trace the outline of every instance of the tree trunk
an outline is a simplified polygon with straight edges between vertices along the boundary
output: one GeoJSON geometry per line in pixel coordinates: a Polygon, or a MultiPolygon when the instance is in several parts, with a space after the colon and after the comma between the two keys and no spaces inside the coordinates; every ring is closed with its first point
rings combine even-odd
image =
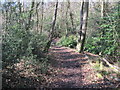
{"type": "MultiPolygon", "coordinates": [[[[67,29],[66,29],[66,20],[65,20],[66,19],[66,13],[65,13],[65,3],[64,3],[64,0],[63,0],[63,2],[61,3],[61,15],[60,15],[62,18],[61,17],[60,28],[61,28],[61,30],[64,30],[65,29],[67,31],[67,29]]],[[[62,35],[59,32],[60,36],[62,35]]],[[[60,32],[60,31],[59,31],[60,32]]],[[[66,33],[65,34],[66,34],[66,33]]]]}
{"type": "Polygon", "coordinates": [[[82,30],[83,18],[83,14],[84,2],[81,2],[81,6],[80,10],[81,8],[80,13],[80,31],[78,33],[78,38],[77,45],[76,49],[80,52],[81,42],[82,30]]]}
{"type": "Polygon", "coordinates": [[[77,45],[76,49],[77,47],[78,52],[81,52],[79,53],[83,52],[86,35],[87,25],[88,16],[89,2],[86,1],[88,0],[86,0],[82,2],[80,14],[81,14],[80,19],[80,31],[78,32],[79,36],[77,45]]]}
{"type": "Polygon", "coordinates": [[[67,38],[68,34],[69,27],[68,24],[68,14],[69,4],[68,4],[65,17],[66,17],[66,35],[65,35],[67,38]]]}
{"type": "Polygon", "coordinates": [[[104,16],[105,11],[104,13],[104,7],[105,3],[104,5],[104,0],[101,0],[101,18],[105,17],[104,16]]]}
{"type": "Polygon", "coordinates": [[[46,46],[44,50],[46,52],[48,52],[49,49],[53,38],[54,37],[54,33],[56,21],[57,16],[58,4],[58,0],[57,0],[56,4],[55,13],[54,14],[52,26],[50,31],[49,38],[49,39],[46,46]]]}
{"type": "Polygon", "coordinates": [[[21,5],[22,5],[20,1],[21,0],[18,0],[19,9],[19,13],[23,12],[22,11],[21,5]]]}
{"type": "Polygon", "coordinates": [[[68,5],[69,13],[71,21],[72,27],[73,33],[75,28],[74,25],[73,14],[70,7],[70,1],[68,0],[68,5]]]}
{"type": "Polygon", "coordinates": [[[104,18],[106,15],[108,11],[108,1],[107,0],[105,1],[106,0],[101,0],[101,18],[104,18]]]}
{"type": "Polygon", "coordinates": [[[26,31],[28,31],[31,26],[31,20],[34,9],[33,10],[35,2],[33,0],[32,2],[31,9],[29,13],[28,22],[26,26],[26,31]]]}
{"type": "Polygon", "coordinates": [[[18,22],[19,24],[19,28],[21,28],[21,25],[24,23],[21,23],[21,17],[22,9],[22,5],[20,1],[21,0],[18,1],[19,9],[19,17],[18,22]]]}
{"type": "Polygon", "coordinates": [[[43,18],[44,8],[44,4],[43,0],[42,0],[42,4],[41,11],[41,22],[40,33],[42,33],[43,29],[43,18]]]}
{"type": "Polygon", "coordinates": [[[37,21],[37,32],[39,32],[39,18],[38,11],[38,7],[40,3],[37,3],[36,5],[36,9],[37,21]]]}
{"type": "Polygon", "coordinates": [[[8,11],[9,10],[5,9],[5,26],[6,26],[5,28],[7,31],[8,27],[8,21],[9,23],[8,16],[8,11]]]}

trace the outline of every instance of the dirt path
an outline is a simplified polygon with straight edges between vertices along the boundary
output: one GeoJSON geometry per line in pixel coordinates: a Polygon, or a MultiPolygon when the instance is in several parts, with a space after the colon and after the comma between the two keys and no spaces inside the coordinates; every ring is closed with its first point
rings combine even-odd
{"type": "Polygon", "coordinates": [[[49,87],[62,88],[74,88],[91,87],[102,87],[104,83],[103,79],[99,79],[95,74],[94,70],[93,70],[88,62],[88,58],[85,55],[77,53],[76,51],[75,53],[75,50],[69,48],[63,47],[52,47],[50,51],[50,52],[53,56],[53,66],[56,71],[57,69],[57,73],[52,76],[51,77],[51,81],[49,87]]]}

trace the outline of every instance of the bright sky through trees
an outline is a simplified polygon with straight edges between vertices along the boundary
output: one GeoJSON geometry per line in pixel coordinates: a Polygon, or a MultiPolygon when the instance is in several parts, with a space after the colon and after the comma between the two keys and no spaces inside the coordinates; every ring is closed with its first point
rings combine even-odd
{"type": "MultiPolygon", "coordinates": [[[[1,2],[6,2],[4,1],[8,2],[12,2],[13,1],[18,2],[18,0],[1,0],[1,2]]],[[[103,0],[106,2],[118,2],[120,0],[103,0]]],[[[57,0],[44,0],[44,2],[47,2],[45,3],[50,2],[55,2],[57,0]]],[[[101,0],[87,0],[90,2],[101,2],[101,0]]],[[[70,0],[70,2],[81,2],[83,0],[70,0]]],[[[32,0],[27,0],[23,1],[25,0],[19,0],[22,2],[31,2],[32,0]]],[[[57,2],[64,2],[62,1],[66,2],[68,0],[60,0],[57,2]]],[[[34,0],[36,2],[41,2],[43,0],[34,0]]]]}

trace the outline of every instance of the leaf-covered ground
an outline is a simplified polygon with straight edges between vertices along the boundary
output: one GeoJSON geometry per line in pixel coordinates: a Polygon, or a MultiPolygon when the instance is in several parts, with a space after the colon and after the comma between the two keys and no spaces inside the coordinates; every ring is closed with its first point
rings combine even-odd
{"type": "Polygon", "coordinates": [[[96,75],[96,71],[92,69],[90,63],[89,65],[89,61],[88,57],[87,57],[83,54],[81,54],[77,52],[73,49],[72,49],[65,47],[52,47],[50,51],[50,54],[53,56],[51,60],[52,64],[53,67],[52,67],[55,71],[56,69],[56,73],[55,73],[51,76],[49,77],[50,81],[49,82],[48,87],[57,88],[115,88],[116,86],[115,84],[108,81],[103,78],[103,77],[101,78],[96,75]]]}
{"type": "Polygon", "coordinates": [[[2,80],[3,88],[41,88],[41,87],[46,88],[46,87],[49,88],[115,88],[120,86],[120,82],[115,83],[107,80],[103,77],[99,77],[97,76],[97,72],[94,70],[89,62],[88,56],[87,58],[85,55],[86,54],[81,54],[72,49],[65,47],[59,47],[55,46],[51,48],[48,55],[50,56],[49,60],[50,66],[47,67],[49,68],[42,68],[41,64],[35,65],[31,65],[25,66],[25,63],[23,59],[20,63],[15,64],[13,68],[9,68],[8,70],[3,70],[3,76],[2,80]],[[45,70],[46,69],[48,70],[45,70]]]}

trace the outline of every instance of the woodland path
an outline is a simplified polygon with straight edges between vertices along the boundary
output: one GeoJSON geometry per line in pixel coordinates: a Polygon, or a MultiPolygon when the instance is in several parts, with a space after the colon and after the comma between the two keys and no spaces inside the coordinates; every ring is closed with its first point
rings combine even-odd
{"type": "MultiPolygon", "coordinates": [[[[94,70],[91,67],[89,63],[88,57],[87,57],[83,54],[81,54],[77,52],[73,49],[72,49],[65,47],[59,47],[55,46],[57,47],[53,47],[50,49],[50,53],[53,57],[52,58],[52,65],[55,70],[57,70],[55,74],[49,78],[51,78],[51,83],[50,81],[49,87],[56,88],[77,88],[92,87],[96,87],[98,88],[103,87],[107,87],[108,85],[106,85],[103,79],[99,79],[96,75],[94,70]]],[[[108,82],[109,85],[110,87],[110,85],[108,82]]]]}

